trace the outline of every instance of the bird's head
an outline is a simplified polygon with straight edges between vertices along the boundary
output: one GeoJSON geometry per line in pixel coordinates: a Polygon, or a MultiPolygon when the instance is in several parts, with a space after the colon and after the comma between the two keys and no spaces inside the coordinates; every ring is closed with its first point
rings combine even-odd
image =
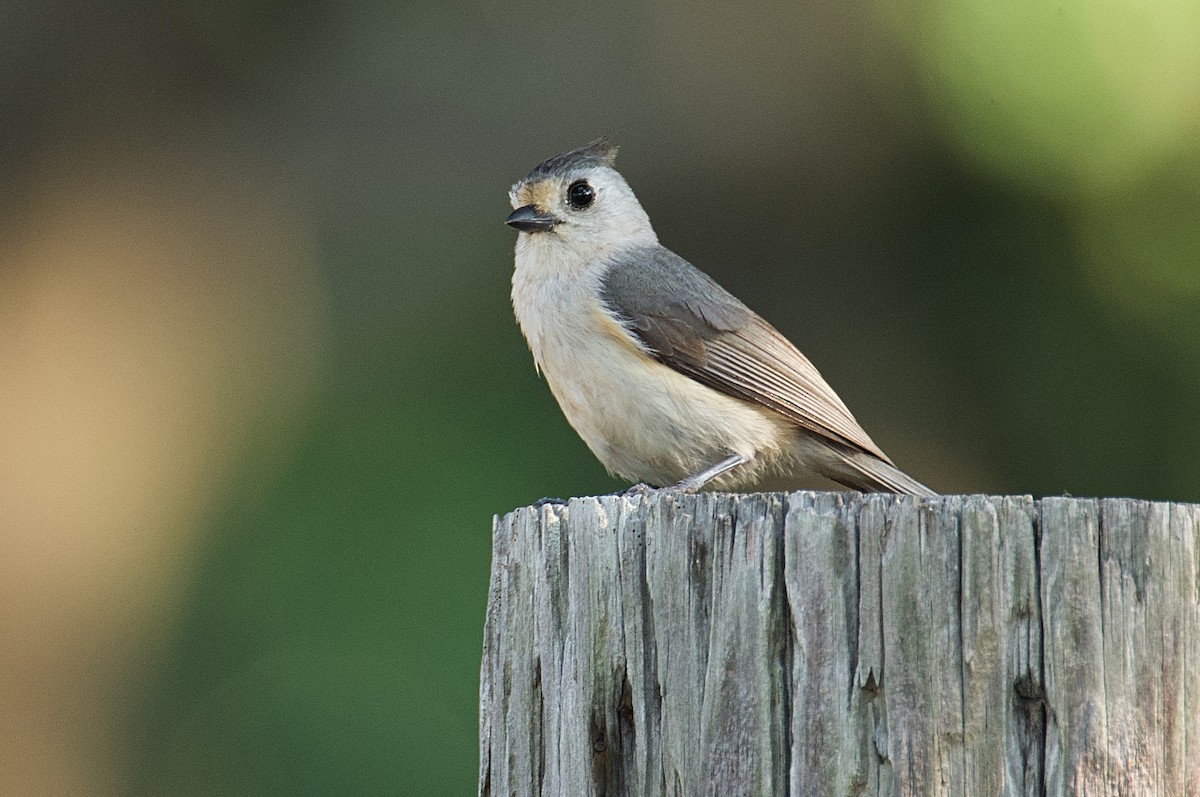
{"type": "Polygon", "coordinates": [[[575,248],[595,248],[597,253],[630,245],[653,245],[657,240],[648,218],[628,184],[612,165],[618,148],[603,138],[578,149],[550,158],[537,166],[510,190],[509,197],[514,210],[506,220],[507,224],[530,236],[556,240],[575,248]]]}

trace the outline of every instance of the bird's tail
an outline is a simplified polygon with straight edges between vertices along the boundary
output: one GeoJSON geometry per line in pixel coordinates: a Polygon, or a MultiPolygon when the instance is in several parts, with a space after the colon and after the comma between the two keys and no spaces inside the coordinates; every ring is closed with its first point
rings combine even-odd
{"type": "Polygon", "coordinates": [[[886,492],[916,496],[936,496],[936,492],[889,463],[863,451],[839,449],[826,465],[827,471],[821,474],[852,489],[868,492],[886,492]]]}

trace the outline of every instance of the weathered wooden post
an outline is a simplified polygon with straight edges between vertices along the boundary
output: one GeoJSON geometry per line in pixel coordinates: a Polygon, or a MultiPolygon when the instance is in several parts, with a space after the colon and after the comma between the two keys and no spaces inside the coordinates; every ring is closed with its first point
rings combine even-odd
{"type": "Polygon", "coordinates": [[[482,669],[480,794],[484,795],[964,795],[1200,795],[1200,506],[1110,499],[955,496],[916,500],[892,496],[802,492],[790,494],[605,497],[517,511],[497,520],[482,669]]]}

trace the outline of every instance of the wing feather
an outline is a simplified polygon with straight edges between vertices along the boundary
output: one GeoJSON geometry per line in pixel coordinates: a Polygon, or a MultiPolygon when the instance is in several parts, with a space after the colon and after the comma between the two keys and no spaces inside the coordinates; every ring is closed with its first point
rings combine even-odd
{"type": "Polygon", "coordinates": [[[890,462],[807,358],[777,330],[684,259],[662,247],[624,252],[610,261],[602,283],[603,297],[611,310],[660,362],[714,389],[776,411],[794,423],[828,439],[890,462]]]}

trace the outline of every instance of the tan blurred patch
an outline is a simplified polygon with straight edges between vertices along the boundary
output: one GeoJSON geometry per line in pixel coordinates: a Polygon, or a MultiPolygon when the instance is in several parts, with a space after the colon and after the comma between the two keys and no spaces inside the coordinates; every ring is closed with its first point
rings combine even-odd
{"type": "Polygon", "coordinates": [[[323,313],[311,229],[303,214],[272,199],[285,189],[223,162],[158,155],[154,161],[124,161],[99,170],[87,159],[46,172],[28,208],[0,240],[0,634],[0,718],[0,745],[12,763],[0,772],[0,794],[93,793],[115,787],[112,688],[149,664],[158,637],[185,590],[197,534],[250,437],[279,440],[306,408],[322,361],[323,313]]]}

